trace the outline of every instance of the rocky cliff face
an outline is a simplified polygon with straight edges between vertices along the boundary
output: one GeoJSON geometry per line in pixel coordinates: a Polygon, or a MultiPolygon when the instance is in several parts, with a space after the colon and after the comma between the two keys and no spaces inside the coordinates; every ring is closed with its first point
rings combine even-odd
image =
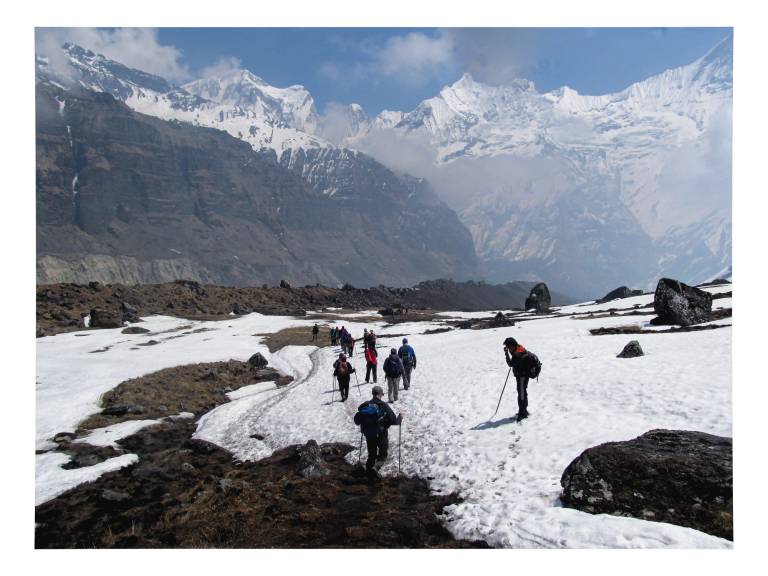
{"type": "Polygon", "coordinates": [[[354,155],[340,162],[336,185],[327,176],[322,184],[308,186],[294,164],[285,169],[271,153],[257,153],[247,144],[222,131],[144,116],[135,112],[108,94],[61,88],[47,81],[37,84],[37,246],[38,282],[160,282],[184,278],[210,283],[238,285],[280,281],[337,283],[406,285],[435,276],[469,277],[475,273],[476,259],[469,232],[458,222],[457,216],[429,194],[420,182],[397,176],[363,155],[354,155]],[[328,192],[329,185],[344,191],[338,195],[328,192]],[[440,233],[453,240],[441,245],[440,233]]]}

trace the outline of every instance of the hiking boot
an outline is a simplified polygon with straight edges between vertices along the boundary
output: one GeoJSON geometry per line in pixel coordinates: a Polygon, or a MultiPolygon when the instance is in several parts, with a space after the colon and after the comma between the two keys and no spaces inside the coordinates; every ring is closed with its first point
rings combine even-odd
{"type": "Polygon", "coordinates": [[[518,421],[528,418],[529,414],[526,412],[522,412],[524,413],[518,413],[517,418],[518,421]]]}

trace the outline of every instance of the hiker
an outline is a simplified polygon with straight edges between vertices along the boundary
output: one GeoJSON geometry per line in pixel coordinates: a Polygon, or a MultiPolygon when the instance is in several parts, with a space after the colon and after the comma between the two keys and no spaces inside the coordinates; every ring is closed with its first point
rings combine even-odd
{"type": "Polygon", "coordinates": [[[376,335],[373,330],[369,330],[369,347],[376,349],[376,342],[377,338],[376,335]]]}
{"type": "Polygon", "coordinates": [[[399,389],[400,379],[404,371],[402,360],[398,357],[396,348],[391,348],[390,355],[384,360],[383,369],[386,378],[388,389],[388,401],[391,403],[397,401],[399,389]]]}
{"type": "Polygon", "coordinates": [[[403,368],[403,381],[404,389],[407,390],[410,388],[411,378],[411,373],[416,367],[416,356],[412,347],[408,343],[408,338],[402,338],[402,344],[397,353],[398,357],[402,360],[403,368]]]}
{"type": "Polygon", "coordinates": [[[528,404],[527,389],[529,378],[529,366],[526,357],[526,349],[511,337],[504,339],[504,350],[507,365],[511,367],[517,383],[518,409],[517,420],[519,421],[529,416],[527,409],[528,404]]]}
{"type": "Polygon", "coordinates": [[[316,341],[318,338],[319,331],[319,327],[317,323],[315,323],[312,329],[312,341],[316,341]]]}
{"type": "Polygon", "coordinates": [[[348,337],[349,335],[344,326],[342,326],[340,333],[340,342],[342,350],[345,354],[347,351],[347,343],[348,337]]]}
{"type": "Polygon", "coordinates": [[[363,338],[363,348],[364,350],[368,348],[369,340],[369,334],[367,329],[364,329],[363,338]]]}
{"type": "Polygon", "coordinates": [[[339,388],[342,402],[346,401],[349,393],[350,374],[355,372],[355,368],[348,362],[344,353],[340,353],[338,360],[333,364],[334,370],[333,375],[336,377],[339,384],[339,388]]]}
{"type": "Polygon", "coordinates": [[[347,347],[349,356],[351,357],[355,354],[354,353],[355,340],[351,334],[350,333],[347,342],[347,347]]]}
{"type": "Polygon", "coordinates": [[[330,336],[331,345],[334,346],[336,345],[337,331],[336,327],[332,327],[329,334],[330,336]]]}
{"type": "Polygon", "coordinates": [[[372,375],[374,385],[377,381],[377,352],[375,347],[366,347],[364,352],[366,361],[366,371],[365,382],[369,383],[370,376],[372,375]]]}
{"type": "Polygon", "coordinates": [[[355,424],[361,426],[361,432],[366,438],[368,457],[366,461],[366,472],[371,479],[380,477],[376,469],[387,459],[388,449],[388,428],[393,425],[400,425],[403,418],[402,414],[396,416],[390,406],[382,400],[384,393],[382,387],[375,385],[372,390],[372,399],[358,406],[358,411],[354,417],[355,424]]]}

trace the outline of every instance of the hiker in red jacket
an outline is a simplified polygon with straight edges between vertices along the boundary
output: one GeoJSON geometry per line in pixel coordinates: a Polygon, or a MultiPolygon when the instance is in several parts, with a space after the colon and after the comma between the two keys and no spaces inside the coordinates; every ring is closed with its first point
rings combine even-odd
{"type": "Polygon", "coordinates": [[[372,373],[373,379],[373,384],[377,383],[377,352],[375,347],[366,347],[365,350],[366,367],[366,371],[365,382],[368,383],[372,373]]]}

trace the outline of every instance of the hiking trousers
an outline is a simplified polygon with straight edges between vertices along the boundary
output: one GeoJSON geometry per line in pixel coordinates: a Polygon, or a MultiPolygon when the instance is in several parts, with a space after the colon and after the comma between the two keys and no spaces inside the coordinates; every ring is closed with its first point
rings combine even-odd
{"type": "Polygon", "coordinates": [[[369,383],[371,374],[373,378],[373,383],[377,383],[377,365],[375,364],[367,363],[366,370],[365,383],[369,383]]]}
{"type": "Polygon", "coordinates": [[[342,401],[346,401],[349,393],[350,376],[348,375],[343,376],[339,375],[337,379],[339,386],[342,401]]]}
{"type": "Polygon", "coordinates": [[[411,373],[413,369],[413,366],[404,366],[403,383],[405,391],[406,389],[407,391],[410,387],[411,379],[411,373]]]}
{"type": "Polygon", "coordinates": [[[527,408],[528,404],[527,389],[529,378],[524,376],[516,376],[517,389],[518,401],[518,413],[523,415],[527,415],[527,408]]]}
{"type": "Polygon", "coordinates": [[[366,470],[369,472],[373,470],[376,460],[383,461],[387,458],[388,448],[388,430],[384,430],[377,436],[366,437],[366,442],[368,453],[368,457],[366,463],[366,470]]]}
{"type": "Polygon", "coordinates": [[[386,376],[388,392],[388,400],[390,403],[394,401],[398,400],[398,395],[400,380],[400,376],[393,377],[391,376],[386,376]]]}

